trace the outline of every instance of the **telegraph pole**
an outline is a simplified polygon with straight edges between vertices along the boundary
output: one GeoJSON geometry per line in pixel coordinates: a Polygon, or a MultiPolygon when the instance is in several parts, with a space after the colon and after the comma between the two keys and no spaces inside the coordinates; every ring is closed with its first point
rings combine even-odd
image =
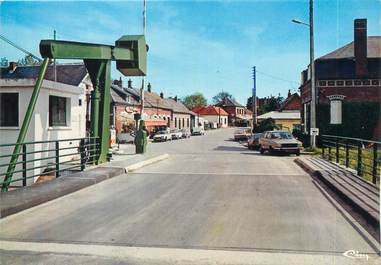
{"type": "Polygon", "coordinates": [[[254,129],[257,123],[257,114],[256,97],[256,68],[257,67],[253,66],[253,81],[252,98],[252,104],[253,120],[252,124],[253,130],[254,133],[254,129]]]}
{"type": "MultiPolygon", "coordinates": [[[[314,42],[313,21],[313,0],[309,0],[309,15],[310,37],[310,63],[311,85],[311,98],[310,119],[310,128],[315,128],[316,128],[316,97],[315,78],[315,74],[314,53],[314,42]]],[[[311,145],[312,149],[316,147],[316,136],[313,132],[312,134],[311,129],[310,129],[311,145]]]]}

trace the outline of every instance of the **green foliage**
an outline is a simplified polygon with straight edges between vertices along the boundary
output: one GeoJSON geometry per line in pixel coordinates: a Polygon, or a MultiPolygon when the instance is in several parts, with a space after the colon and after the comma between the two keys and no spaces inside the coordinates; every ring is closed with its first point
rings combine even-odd
{"type": "Polygon", "coordinates": [[[28,55],[27,55],[22,59],[18,60],[18,65],[39,65],[40,63],[39,61],[34,59],[32,56],[28,55]]]}
{"type": "Polygon", "coordinates": [[[261,107],[259,110],[260,113],[265,113],[279,109],[281,105],[284,100],[284,98],[280,96],[276,97],[272,96],[273,97],[268,98],[267,103],[262,106],[261,107]]]}
{"type": "Polygon", "coordinates": [[[268,118],[264,120],[263,119],[260,123],[259,121],[258,125],[254,128],[254,132],[257,133],[261,133],[266,131],[270,131],[276,129],[277,129],[277,127],[274,120],[272,118],[268,118]]]}
{"type": "Polygon", "coordinates": [[[234,99],[232,95],[230,93],[226,92],[221,92],[219,93],[215,96],[212,98],[212,100],[214,104],[218,104],[220,102],[225,98],[227,98],[234,99]]]}
{"type": "MultiPolygon", "coordinates": [[[[259,107],[258,111],[258,115],[259,115],[272,111],[278,110],[284,100],[284,98],[279,95],[276,97],[272,96],[265,99],[265,103],[261,106],[259,107]]],[[[246,107],[251,110],[252,108],[252,97],[247,98],[247,102],[246,107]]]]}
{"type": "Polygon", "coordinates": [[[194,94],[186,96],[182,101],[185,106],[189,109],[191,110],[192,109],[195,107],[205,106],[207,105],[207,101],[203,95],[202,93],[194,93],[194,94]]]}
{"type": "Polygon", "coordinates": [[[2,57],[0,60],[0,67],[8,67],[9,66],[9,62],[7,58],[6,57],[2,57]]]}
{"type": "Polygon", "coordinates": [[[342,124],[338,125],[330,124],[330,104],[319,104],[317,107],[317,123],[320,130],[320,134],[326,134],[365,139],[373,139],[373,132],[380,118],[381,103],[372,102],[347,102],[343,101],[342,108],[342,124]]]}

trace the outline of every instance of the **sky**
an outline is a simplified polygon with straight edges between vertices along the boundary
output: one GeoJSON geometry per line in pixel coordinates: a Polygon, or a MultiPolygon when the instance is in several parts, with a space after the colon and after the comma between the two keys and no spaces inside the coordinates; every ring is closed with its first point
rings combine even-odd
{"type": "MultiPolygon", "coordinates": [[[[202,92],[210,103],[213,96],[222,91],[229,92],[242,104],[246,104],[247,98],[251,96],[253,84],[252,75],[252,68],[255,64],[257,71],[257,96],[262,97],[280,94],[285,97],[289,89],[297,93],[300,80],[300,73],[309,63],[309,32],[308,27],[290,22],[295,18],[308,23],[309,0],[258,0],[236,1],[232,0],[210,1],[159,1],[147,0],[147,18],[146,39],[149,46],[147,82],[151,83],[153,91],[169,96],[183,97],[196,92],[202,92]]],[[[0,33],[27,50],[39,56],[38,44],[41,39],[52,39],[54,29],[57,33],[57,39],[108,44],[112,44],[124,34],[143,34],[142,20],[143,0],[135,1],[19,1],[15,2],[0,0],[0,33]]],[[[314,0],[315,59],[353,41],[353,19],[358,18],[368,18],[368,36],[381,35],[381,0],[314,0]]],[[[0,57],[5,57],[11,62],[24,57],[23,53],[0,40],[0,57]]],[[[113,64],[112,77],[118,79],[121,75],[113,64]]],[[[141,82],[141,78],[131,78],[136,87],[141,82]]],[[[129,78],[123,77],[125,84],[129,78]]]]}

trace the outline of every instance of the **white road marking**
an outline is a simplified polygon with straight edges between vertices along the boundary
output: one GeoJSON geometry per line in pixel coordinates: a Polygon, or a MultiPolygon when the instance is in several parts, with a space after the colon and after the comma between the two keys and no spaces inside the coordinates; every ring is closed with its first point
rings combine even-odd
{"type": "MultiPolygon", "coordinates": [[[[67,243],[51,243],[29,242],[5,241],[0,241],[0,250],[7,251],[22,251],[42,253],[69,254],[99,256],[114,258],[134,260],[142,262],[145,261],[166,262],[170,264],[174,263],[179,264],[187,262],[198,264],[290,264],[297,265],[320,264],[333,264],[340,265],[359,264],[358,261],[352,260],[342,255],[299,253],[292,253],[253,251],[240,251],[192,249],[168,248],[146,247],[114,246],[110,245],[75,244],[67,243]]],[[[375,264],[376,260],[380,260],[375,256],[369,257],[369,264],[375,264]]]]}

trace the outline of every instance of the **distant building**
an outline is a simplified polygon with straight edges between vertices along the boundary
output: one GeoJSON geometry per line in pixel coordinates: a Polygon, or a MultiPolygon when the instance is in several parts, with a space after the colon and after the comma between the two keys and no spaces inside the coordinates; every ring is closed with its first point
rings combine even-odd
{"type": "Polygon", "coordinates": [[[213,124],[215,124],[219,127],[225,128],[228,127],[228,113],[222,108],[214,106],[208,106],[204,107],[196,107],[191,110],[206,121],[213,127],[213,124]]]}
{"type": "Polygon", "coordinates": [[[301,102],[301,98],[298,93],[291,94],[290,90],[289,90],[287,98],[283,101],[279,109],[281,111],[293,110],[297,110],[297,111],[301,110],[302,106],[301,102]]]}
{"type": "MultiPolygon", "coordinates": [[[[381,36],[367,36],[367,19],[356,19],[354,22],[354,41],[339,48],[315,60],[315,70],[317,102],[317,126],[320,130],[322,134],[329,134],[349,136],[349,137],[381,139],[381,123],[380,116],[381,88],[381,36]]],[[[311,84],[310,80],[309,69],[302,71],[301,85],[300,87],[302,103],[302,118],[305,132],[309,132],[310,124],[311,84]]]]}
{"type": "MultiPolygon", "coordinates": [[[[190,130],[194,124],[194,114],[183,104],[179,101],[177,97],[171,98],[165,98],[163,91],[159,94],[153,92],[150,84],[148,84],[147,88],[144,92],[144,109],[143,118],[148,131],[152,134],[159,130],[168,128],[171,129],[181,129],[185,128],[190,130]]],[[[123,87],[121,80],[116,80],[111,87],[111,107],[113,111],[111,123],[116,129],[116,134],[125,133],[133,131],[135,126],[134,114],[140,114],[141,110],[141,100],[140,89],[132,87],[132,82],[128,81],[127,87],[123,87]]]]}
{"type": "Polygon", "coordinates": [[[257,118],[258,122],[260,122],[264,120],[269,118],[273,119],[278,129],[283,130],[287,130],[291,132],[295,129],[300,129],[300,121],[301,117],[300,112],[299,110],[286,110],[282,111],[271,111],[264,114],[258,116],[257,118]]]}
{"type": "Polygon", "coordinates": [[[228,124],[231,126],[249,126],[252,121],[252,112],[232,98],[226,97],[214,106],[220,107],[225,110],[228,114],[228,124]]]}

